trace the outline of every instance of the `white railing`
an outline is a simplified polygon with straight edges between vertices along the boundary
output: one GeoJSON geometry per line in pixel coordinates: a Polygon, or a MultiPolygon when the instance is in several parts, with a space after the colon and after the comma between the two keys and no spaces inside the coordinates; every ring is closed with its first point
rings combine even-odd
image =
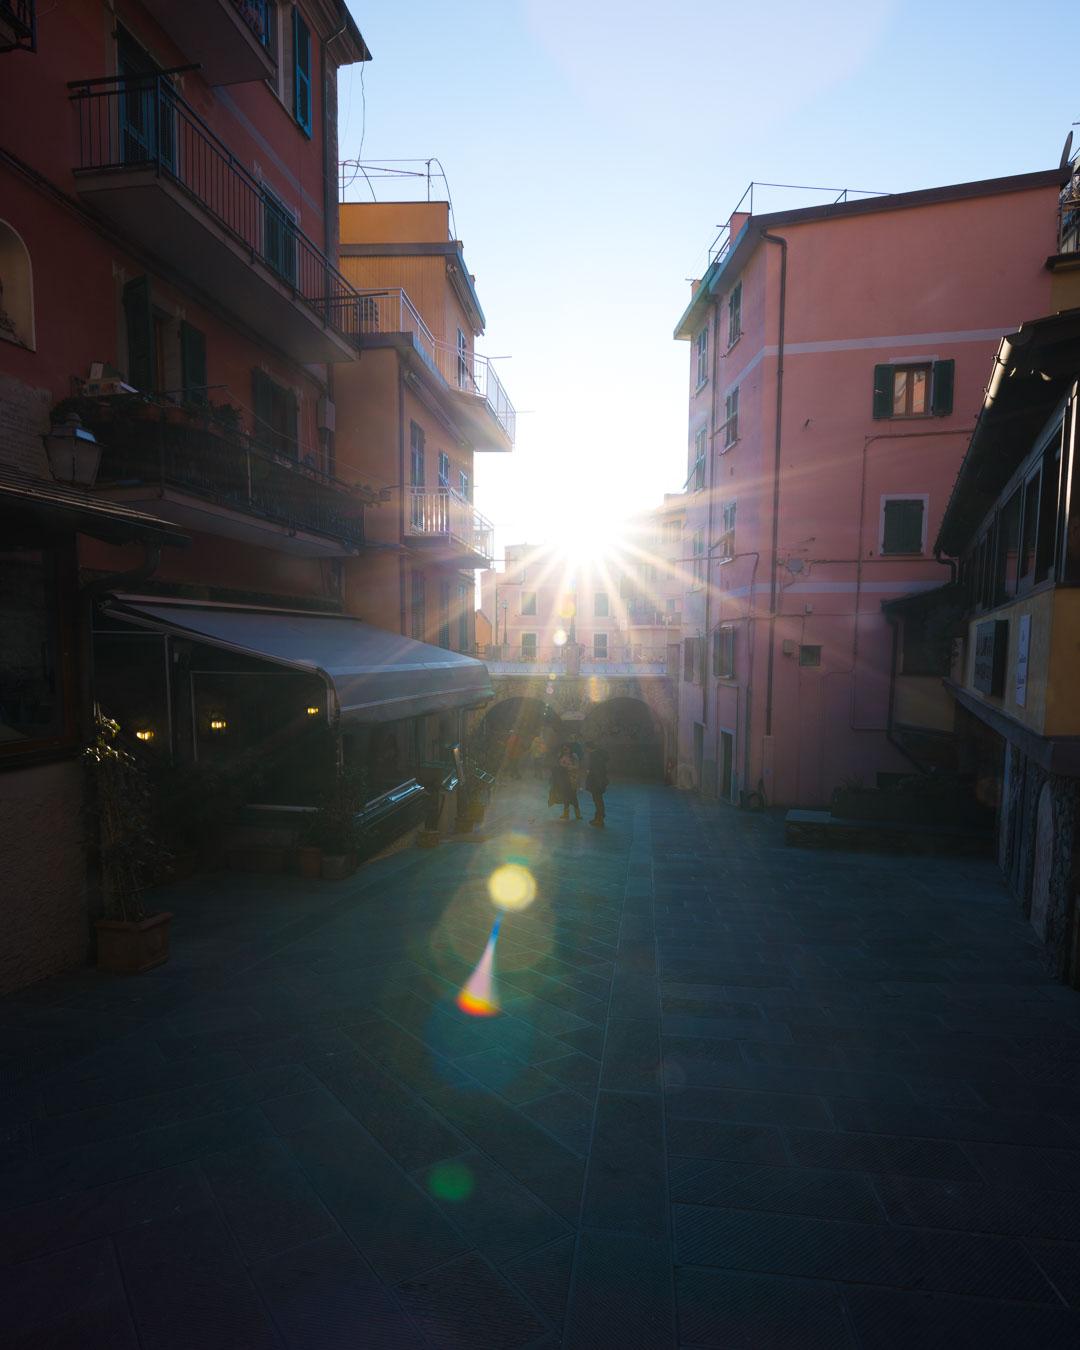
{"type": "Polygon", "coordinates": [[[409,489],[409,534],[415,537],[440,538],[462,544],[473,554],[489,563],[493,560],[493,525],[466,499],[448,487],[433,489],[413,487],[409,489]]]}
{"type": "Polygon", "coordinates": [[[469,350],[462,350],[435,337],[404,290],[400,287],[382,290],[360,290],[358,328],[360,335],[407,333],[412,335],[425,361],[450,388],[483,401],[510,439],[514,440],[516,432],[516,412],[489,359],[469,350]]]}

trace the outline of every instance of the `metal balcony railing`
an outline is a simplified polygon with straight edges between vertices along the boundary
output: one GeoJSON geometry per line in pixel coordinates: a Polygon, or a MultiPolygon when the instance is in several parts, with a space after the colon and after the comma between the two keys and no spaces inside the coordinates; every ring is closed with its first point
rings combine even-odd
{"type": "Polygon", "coordinates": [[[467,499],[448,487],[433,489],[411,487],[410,492],[409,515],[409,533],[417,537],[440,538],[463,545],[470,553],[489,562],[493,559],[493,526],[467,499]]]}
{"type": "Polygon", "coordinates": [[[262,46],[269,48],[271,43],[269,0],[230,0],[234,7],[254,34],[262,46]]]}
{"type": "Polygon", "coordinates": [[[513,441],[516,433],[516,412],[494,368],[486,357],[441,341],[434,336],[406,292],[400,288],[359,291],[357,330],[363,335],[410,333],[425,360],[450,388],[483,401],[494,418],[513,441]]]}
{"type": "MultiPolygon", "coordinates": [[[[1080,254],[1080,192],[1075,190],[1062,198],[1059,205],[1059,229],[1058,254],[1080,254]]],[[[1080,189],[1080,184],[1074,182],[1073,189],[1080,189]]]]}
{"type": "Polygon", "coordinates": [[[36,51],[36,7],[35,0],[0,0],[0,53],[15,50],[36,51]]]}
{"type": "Polygon", "coordinates": [[[75,410],[101,443],[102,455],[97,481],[99,487],[153,484],[170,487],[217,504],[295,530],[321,534],[358,548],[364,541],[363,504],[354,491],[333,476],[272,449],[238,427],[219,427],[208,406],[202,417],[175,406],[138,399],[80,399],[75,410]]]}
{"type": "Polygon", "coordinates": [[[244,167],[184,99],[165,75],[134,78],[112,77],[73,83],[70,87],[78,118],[79,144],[77,172],[150,168],[182,190],[222,229],[249,252],[253,265],[257,263],[292,291],[293,299],[352,346],[359,344],[357,293],[323,253],[299,228],[286,206],[244,167]]]}

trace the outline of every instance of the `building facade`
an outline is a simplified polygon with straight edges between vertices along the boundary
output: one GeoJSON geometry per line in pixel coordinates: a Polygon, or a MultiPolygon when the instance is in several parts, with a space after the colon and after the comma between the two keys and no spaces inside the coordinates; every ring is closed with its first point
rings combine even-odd
{"type": "Polygon", "coordinates": [[[692,579],[685,601],[678,782],[723,800],[822,806],[841,782],[912,771],[912,759],[888,734],[891,634],[881,600],[938,586],[944,572],[931,547],[980,401],[987,362],[1001,336],[1025,316],[1048,309],[1061,172],[1054,171],[757,216],[734,215],[725,243],[694,291],[674,335],[690,344],[686,561],[692,579]]]}

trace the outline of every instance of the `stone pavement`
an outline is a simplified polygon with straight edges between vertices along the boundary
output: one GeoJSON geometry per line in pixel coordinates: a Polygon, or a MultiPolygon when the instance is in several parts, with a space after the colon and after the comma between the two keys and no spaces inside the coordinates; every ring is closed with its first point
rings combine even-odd
{"type": "Polygon", "coordinates": [[[785,851],[779,821],[706,804],[666,789],[616,786],[605,834],[548,815],[540,786],[515,785],[500,795],[490,841],[397,853],[339,884],[221,874],[162,893],[176,915],[170,964],[128,980],[81,970],[0,1002],[0,1299],[4,1346],[165,1350],[552,1347],[1077,1347],[1080,1332],[1080,999],[1042,974],[1032,936],[987,863],[785,851]],[[451,1001],[482,951],[493,918],[485,881],[509,857],[528,862],[539,883],[537,902],[504,920],[497,957],[504,1012],[491,1020],[466,1018],[451,1001]]]}

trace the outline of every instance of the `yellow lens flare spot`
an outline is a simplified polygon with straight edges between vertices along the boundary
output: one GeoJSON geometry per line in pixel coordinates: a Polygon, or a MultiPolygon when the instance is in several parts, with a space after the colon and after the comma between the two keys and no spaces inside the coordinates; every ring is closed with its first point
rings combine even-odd
{"type": "Polygon", "coordinates": [[[428,1188],[433,1196],[446,1201],[459,1202],[469,1198],[475,1187],[475,1179],[470,1169],[462,1163],[449,1162],[436,1165],[428,1175],[428,1188]]]}
{"type": "Polygon", "coordinates": [[[565,596],[560,599],[558,610],[559,617],[565,620],[569,620],[573,618],[576,612],[576,606],[572,597],[565,596]]]}
{"type": "Polygon", "coordinates": [[[510,862],[496,869],[491,875],[488,882],[489,894],[494,904],[503,910],[519,911],[527,908],[535,898],[537,889],[535,878],[529,868],[519,863],[510,862]]]}

